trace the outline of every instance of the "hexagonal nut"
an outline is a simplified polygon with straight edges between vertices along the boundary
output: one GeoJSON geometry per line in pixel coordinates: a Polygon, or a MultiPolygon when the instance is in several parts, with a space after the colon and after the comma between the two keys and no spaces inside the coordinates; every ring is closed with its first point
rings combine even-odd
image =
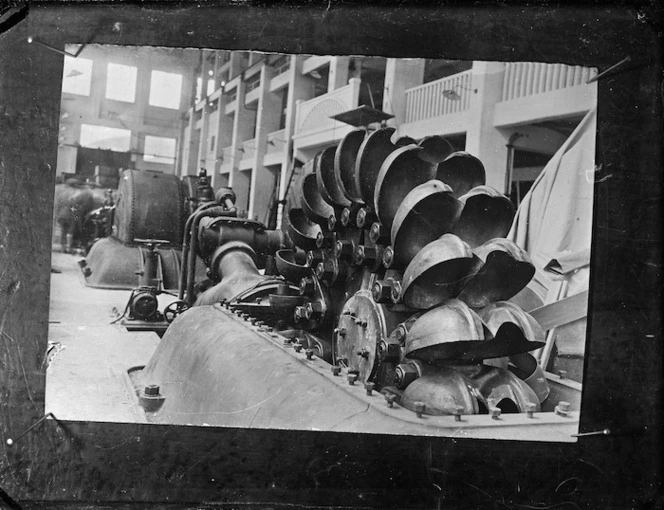
{"type": "Polygon", "coordinates": [[[356,217],[356,226],[359,228],[363,228],[366,223],[367,217],[367,209],[363,207],[358,210],[356,217]]]}
{"type": "Polygon", "coordinates": [[[312,277],[306,277],[301,279],[299,286],[299,291],[300,295],[310,295],[314,293],[315,289],[315,283],[312,277]]]}
{"type": "Polygon", "coordinates": [[[349,259],[352,258],[355,250],[355,244],[353,241],[345,240],[338,240],[335,244],[334,251],[334,255],[339,258],[349,259]]]}
{"type": "Polygon", "coordinates": [[[402,287],[400,282],[396,281],[395,281],[392,286],[391,293],[391,301],[395,304],[399,303],[401,299],[401,295],[402,287]]]}
{"type": "Polygon", "coordinates": [[[372,242],[376,243],[383,242],[389,239],[389,234],[381,223],[375,221],[370,228],[369,236],[372,242]]]}
{"type": "Polygon", "coordinates": [[[375,302],[380,303],[386,303],[391,301],[392,292],[394,281],[392,278],[381,280],[377,280],[374,284],[372,288],[372,295],[375,302]]]}
{"type": "Polygon", "coordinates": [[[332,231],[336,229],[335,228],[337,224],[337,220],[336,216],[333,214],[329,216],[327,220],[327,224],[328,230],[332,231]]]}
{"type": "Polygon", "coordinates": [[[305,308],[305,317],[308,319],[317,319],[322,315],[323,311],[323,306],[321,302],[317,301],[306,302],[304,306],[305,308]]]}
{"type": "Polygon", "coordinates": [[[382,340],[377,347],[378,351],[378,355],[381,361],[388,362],[398,362],[401,358],[401,347],[399,344],[392,341],[388,341],[382,340]]]}
{"type": "Polygon", "coordinates": [[[392,247],[388,245],[383,252],[382,262],[384,267],[389,269],[390,268],[391,268],[394,263],[394,252],[392,247]]]}
{"type": "Polygon", "coordinates": [[[497,407],[493,407],[493,406],[489,408],[489,413],[492,419],[499,419],[501,415],[501,409],[497,407]]]}
{"type": "Polygon", "coordinates": [[[412,382],[419,377],[419,373],[415,367],[409,363],[400,363],[396,368],[395,381],[395,385],[400,389],[404,389],[412,382]]]}
{"type": "Polygon", "coordinates": [[[347,208],[347,207],[343,209],[341,213],[340,220],[341,225],[345,227],[349,225],[350,221],[351,212],[349,208],[347,208]]]}
{"type": "Polygon", "coordinates": [[[151,385],[146,385],[144,389],[144,394],[150,396],[155,396],[159,395],[160,391],[160,389],[159,385],[153,384],[149,384],[151,385]]]}
{"type": "Polygon", "coordinates": [[[296,306],[296,307],[294,311],[294,320],[297,322],[301,321],[305,319],[306,319],[306,314],[305,307],[303,306],[296,306]]]}
{"type": "Polygon", "coordinates": [[[341,367],[337,365],[335,365],[331,367],[332,374],[335,376],[338,376],[341,372],[341,367]]]}

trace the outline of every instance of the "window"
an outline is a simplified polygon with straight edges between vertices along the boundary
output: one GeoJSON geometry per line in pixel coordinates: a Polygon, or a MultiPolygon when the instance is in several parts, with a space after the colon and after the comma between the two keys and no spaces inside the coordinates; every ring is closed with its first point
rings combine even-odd
{"type": "Polygon", "coordinates": [[[62,91],[64,93],[76,94],[80,95],[89,96],[91,88],[91,79],[93,60],[82,58],[74,58],[66,56],[64,60],[62,91]]]}
{"type": "Polygon", "coordinates": [[[96,148],[121,152],[126,152],[130,150],[131,134],[131,130],[96,125],[82,124],[80,138],[79,142],[81,146],[91,148],[96,148]]]}
{"type": "Polygon", "coordinates": [[[106,98],[114,100],[133,103],[135,100],[137,77],[137,67],[119,64],[109,63],[107,70],[106,98]]]}
{"type": "Polygon", "coordinates": [[[179,109],[182,89],[183,78],[181,74],[153,70],[151,74],[150,92],[149,99],[149,105],[158,107],[174,109],[179,109]]]}
{"type": "Polygon", "coordinates": [[[143,158],[145,162],[168,164],[174,164],[175,160],[176,140],[172,138],[161,137],[146,135],[143,154],[143,158]]]}

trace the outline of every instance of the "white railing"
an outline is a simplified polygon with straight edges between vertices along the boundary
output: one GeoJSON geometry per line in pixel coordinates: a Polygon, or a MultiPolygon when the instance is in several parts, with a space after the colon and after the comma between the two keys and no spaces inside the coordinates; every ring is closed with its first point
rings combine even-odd
{"type": "Polygon", "coordinates": [[[274,153],[282,153],[284,150],[286,142],[285,139],[285,129],[280,130],[272,132],[267,135],[267,145],[266,152],[267,154],[274,153]]]}
{"type": "Polygon", "coordinates": [[[307,101],[302,102],[297,105],[296,116],[295,133],[298,134],[309,131],[320,131],[338,126],[347,126],[329,117],[357,107],[359,96],[360,80],[352,77],[348,85],[323,95],[307,101]]]}
{"type": "Polygon", "coordinates": [[[502,101],[508,101],[524,97],[585,84],[589,79],[597,74],[595,70],[580,66],[570,66],[562,64],[555,64],[520,62],[518,63],[506,63],[503,85],[502,101]]]}
{"type": "Polygon", "coordinates": [[[473,93],[472,86],[471,69],[463,72],[431,82],[406,90],[406,123],[414,122],[449,114],[462,112],[469,109],[471,97],[473,93]]]}

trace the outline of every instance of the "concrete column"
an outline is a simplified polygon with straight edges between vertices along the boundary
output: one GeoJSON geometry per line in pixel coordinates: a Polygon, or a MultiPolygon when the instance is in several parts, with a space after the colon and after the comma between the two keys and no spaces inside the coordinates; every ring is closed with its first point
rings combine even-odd
{"type": "Polygon", "coordinates": [[[406,90],[422,84],[424,79],[425,63],[425,59],[414,59],[410,60],[389,58],[386,63],[383,99],[383,110],[396,116],[388,121],[388,125],[397,127],[403,124],[406,118],[406,90]]]}
{"type": "Polygon", "coordinates": [[[189,114],[189,122],[185,129],[188,131],[188,143],[185,149],[186,155],[184,159],[184,165],[185,175],[195,175],[198,173],[199,145],[199,130],[196,129],[196,115],[195,108],[191,107],[189,114]]]}
{"type": "Polygon", "coordinates": [[[344,86],[348,83],[348,68],[350,60],[350,57],[344,56],[334,56],[336,57],[331,57],[329,66],[328,87],[328,93],[344,86]]]}
{"type": "Polygon", "coordinates": [[[209,137],[209,117],[210,109],[209,102],[207,99],[207,82],[210,77],[208,73],[210,69],[208,58],[207,59],[209,52],[203,51],[203,57],[202,74],[203,78],[202,91],[201,97],[202,97],[203,104],[201,112],[201,127],[199,135],[198,155],[197,162],[198,169],[205,166],[208,151],[209,137]]]}
{"type": "Polygon", "coordinates": [[[255,151],[252,178],[252,195],[249,210],[249,217],[258,216],[259,221],[264,221],[269,206],[275,191],[275,186],[278,181],[275,175],[262,164],[267,150],[267,135],[272,132],[278,130],[280,117],[281,103],[280,94],[269,92],[270,81],[274,75],[274,69],[264,64],[261,70],[261,80],[259,91],[256,134],[255,139],[255,151]]]}
{"type": "Polygon", "coordinates": [[[237,107],[234,118],[233,129],[232,155],[233,159],[233,168],[229,180],[229,184],[236,193],[238,210],[248,211],[250,203],[249,194],[251,183],[251,171],[245,171],[239,170],[239,163],[243,156],[239,149],[242,148],[242,143],[246,140],[253,138],[252,122],[253,114],[254,113],[244,107],[246,85],[244,81],[240,81],[237,87],[237,107]]]}
{"type": "Polygon", "coordinates": [[[505,64],[496,62],[474,62],[472,70],[472,80],[468,90],[458,91],[467,94],[472,94],[468,116],[468,126],[466,142],[466,151],[480,159],[486,168],[486,184],[504,193],[506,169],[508,150],[506,146],[510,133],[493,127],[493,119],[495,106],[501,99],[505,64]],[[472,92],[476,89],[477,93],[472,92]]]}

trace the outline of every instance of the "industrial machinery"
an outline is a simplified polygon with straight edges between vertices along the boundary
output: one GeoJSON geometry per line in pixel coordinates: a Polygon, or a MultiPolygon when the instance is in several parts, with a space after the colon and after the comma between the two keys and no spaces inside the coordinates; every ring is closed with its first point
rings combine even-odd
{"type": "Polygon", "coordinates": [[[181,306],[147,366],[133,373],[140,402],[151,401],[146,413],[150,421],[166,423],[449,435],[454,431],[490,437],[489,428],[513,426],[513,436],[524,438],[522,428],[568,426],[581,396],[567,388],[553,388],[530,352],[543,347],[545,334],[531,315],[509,300],[527,285],[536,271],[527,253],[506,238],[516,210],[509,199],[486,185],[483,163],[466,152],[455,152],[444,138],[434,135],[417,142],[409,138],[395,139],[395,129],[384,127],[374,131],[355,129],[335,147],[325,149],[309,162],[299,183],[300,207],[288,210],[286,230],[269,230],[257,222],[230,215],[225,190],[214,201],[203,204],[186,220],[179,294],[181,306]],[[206,264],[208,281],[197,281],[192,265],[198,255],[206,264]]]}

